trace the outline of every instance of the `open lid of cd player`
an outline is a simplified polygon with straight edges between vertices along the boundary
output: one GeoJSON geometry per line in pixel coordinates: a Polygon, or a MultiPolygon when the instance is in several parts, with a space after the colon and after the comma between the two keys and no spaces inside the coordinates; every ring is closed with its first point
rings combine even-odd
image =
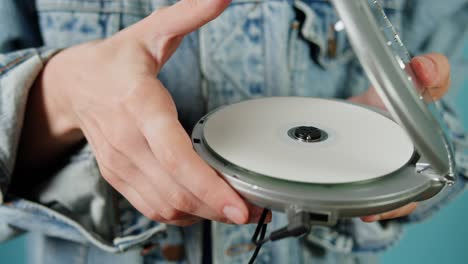
{"type": "Polygon", "coordinates": [[[301,222],[307,214],[307,222],[332,226],[340,218],[372,215],[395,209],[411,202],[429,199],[454,181],[454,164],[450,145],[438,117],[437,108],[426,91],[419,86],[409,67],[410,58],[394,29],[386,17],[377,1],[361,0],[331,0],[344,24],[354,50],[372,84],[378,91],[393,118],[380,111],[341,100],[293,97],[275,97],[244,101],[216,109],[201,118],[193,129],[192,140],[196,152],[211,166],[237,191],[250,202],[263,207],[288,213],[291,223],[301,222]]]}
{"type": "Polygon", "coordinates": [[[346,31],[354,51],[373,86],[376,88],[384,103],[394,119],[407,131],[419,153],[427,160],[433,170],[452,180],[454,176],[454,160],[451,146],[447,140],[446,129],[438,111],[436,103],[432,102],[432,98],[428,91],[419,85],[418,81],[415,77],[409,64],[411,58],[395,29],[385,14],[378,0],[355,0],[351,1],[331,0],[345,26],[346,31]]]}

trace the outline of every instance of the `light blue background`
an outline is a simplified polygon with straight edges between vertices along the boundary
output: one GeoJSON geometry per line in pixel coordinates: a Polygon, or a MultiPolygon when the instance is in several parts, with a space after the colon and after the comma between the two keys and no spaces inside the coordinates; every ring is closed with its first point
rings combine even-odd
{"type": "MultiPolygon", "coordinates": [[[[428,264],[437,264],[444,263],[457,264],[468,263],[468,227],[464,226],[468,219],[468,192],[467,192],[443,208],[442,211],[423,223],[409,225],[406,229],[406,233],[404,238],[398,245],[391,249],[382,256],[382,264],[417,264],[421,263],[428,264]]],[[[27,257],[25,246],[25,236],[0,245],[0,263],[11,264],[21,264],[26,263],[27,257]]],[[[457,102],[466,129],[468,125],[468,81],[464,88],[457,92],[457,102]]],[[[468,48],[466,54],[468,57],[468,48]]]]}
{"type": "MultiPolygon", "coordinates": [[[[407,264],[405,263],[417,264],[421,263],[428,264],[437,264],[444,263],[457,264],[468,263],[468,229],[465,223],[468,223],[468,192],[466,192],[443,208],[441,212],[422,224],[416,224],[408,226],[404,239],[394,248],[388,251],[383,257],[383,264],[407,264]]],[[[463,120],[464,125],[466,130],[468,127],[468,77],[463,88],[456,92],[456,104],[463,120]]],[[[465,57],[468,57],[468,44],[465,50],[465,57]]]]}

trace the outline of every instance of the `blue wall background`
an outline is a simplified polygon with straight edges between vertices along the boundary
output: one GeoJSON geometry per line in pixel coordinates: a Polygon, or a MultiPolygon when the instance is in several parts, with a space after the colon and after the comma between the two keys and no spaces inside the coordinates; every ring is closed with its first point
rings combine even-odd
{"type": "Polygon", "coordinates": [[[27,259],[25,245],[25,236],[23,236],[18,238],[1,245],[0,248],[0,257],[1,263],[10,264],[20,264],[27,263],[27,259]]]}
{"type": "MultiPolygon", "coordinates": [[[[468,226],[464,226],[468,221],[468,193],[467,191],[442,209],[438,214],[421,224],[414,224],[407,227],[404,239],[394,248],[385,253],[382,260],[383,264],[391,264],[396,263],[403,264],[407,263],[416,264],[420,263],[429,264],[447,263],[454,264],[468,263],[468,226]]],[[[463,88],[456,92],[456,104],[460,113],[466,130],[468,126],[468,78],[463,88]]],[[[468,57],[468,44],[465,50],[465,57],[468,57]]]]}
{"type": "MultiPolygon", "coordinates": [[[[382,264],[417,264],[421,263],[428,264],[437,264],[444,263],[457,264],[468,263],[468,226],[464,226],[468,221],[468,191],[461,195],[442,209],[437,215],[422,223],[409,225],[406,229],[404,239],[396,246],[382,255],[382,264]]],[[[16,239],[0,245],[0,263],[11,264],[22,264],[27,262],[27,256],[25,246],[25,235],[16,239]]],[[[464,88],[458,91],[456,97],[459,108],[465,127],[468,128],[468,81],[464,88]]],[[[468,57],[468,47],[466,53],[468,57]]]]}

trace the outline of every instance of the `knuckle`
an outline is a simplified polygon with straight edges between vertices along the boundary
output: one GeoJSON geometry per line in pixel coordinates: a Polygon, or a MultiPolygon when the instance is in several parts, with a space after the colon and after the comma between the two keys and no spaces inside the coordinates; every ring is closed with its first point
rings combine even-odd
{"type": "Polygon", "coordinates": [[[152,220],[158,222],[166,222],[167,220],[158,213],[155,211],[150,211],[145,214],[146,216],[147,217],[152,220]]]}
{"type": "Polygon", "coordinates": [[[171,197],[173,205],[177,209],[187,213],[192,213],[196,211],[196,206],[195,202],[187,193],[183,192],[174,192],[171,197]]]}
{"type": "Polygon", "coordinates": [[[169,207],[171,208],[166,208],[162,211],[162,215],[166,220],[170,221],[174,221],[181,220],[184,216],[185,214],[178,210],[173,207],[169,207]]]}
{"type": "MultiPolygon", "coordinates": [[[[214,197],[216,196],[214,191],[212,189],[211,192],[208,188],[202,187],[200,187],[197,191],[197,197],[202,201],[214,201],[218,200],[219,201],[221,197],[223,197],[224,196],[214,197]]],[[[222,190],[224,189],[219,187],[221,186],[218,186],[217,190],[222,190]]],[[[226,193],[228,192],[224,192],[222,193],[226,193]]]]}

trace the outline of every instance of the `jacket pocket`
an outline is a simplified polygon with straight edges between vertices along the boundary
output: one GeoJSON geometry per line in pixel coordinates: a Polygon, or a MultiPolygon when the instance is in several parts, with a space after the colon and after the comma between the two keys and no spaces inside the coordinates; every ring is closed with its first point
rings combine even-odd
{"type": "MultiPolygon", "coordinates": [[[[337,64],[345,63],[351,60],[354,56],[352,49],[345,32],[343,24],[329,1],[319,0],[300,0],[295,2],[295,7],[298,11],[299,20],[301,20],[300,35],[302,38],[310,43],[311,55],[314,60],[319,63],[322,67],[327,68],[333,67],[337,64]]],[[[404,0],[380,0],[379,2],[384,11],[397,30],[401,28],[401,12],[404,0]]],[[[374,9],[374,1],[369,1],[369,5],[374,9]]],[[[380,13],[375,12],[377,20],[379,20],[380,13]]]]}
{"type": "Polygon", "coordinates": [[[265,96],[284,94],[288,87],[289,77],[287,50],[290,27],[293,18],[292,5],[287,1],[235,1],[220,17],[201,29],[200,34],[201,64],[204,81],[204,95],[207,100],[209,109],[225,104],[233,103],[242,100],[265,96]]]}

